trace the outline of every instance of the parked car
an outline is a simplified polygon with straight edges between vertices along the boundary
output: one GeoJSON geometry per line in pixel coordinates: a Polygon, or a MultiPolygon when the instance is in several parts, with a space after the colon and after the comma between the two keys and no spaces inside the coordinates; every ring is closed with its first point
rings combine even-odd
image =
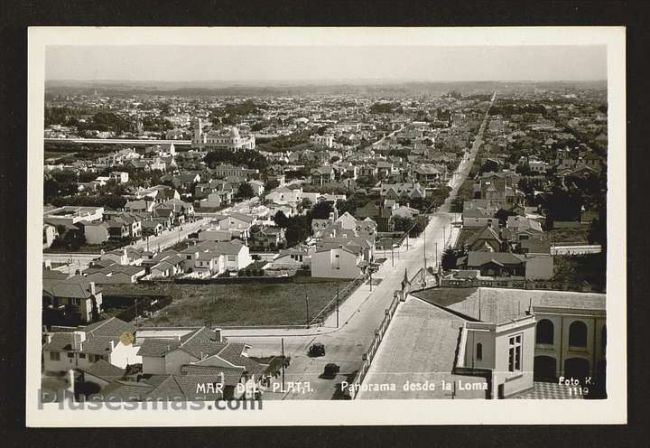
{"type": "Polygon", "coordinates": [[[328,378],[332,378],[335,377],[338,372],[339,372],[340,368],[337,364],[333,363],[328,363],[325,367],[324,369],[323,376],[328,378]]]}
{"type": "Polygon", "coordinates": [[[310,346],[308,354],[312,357],[317,357],[326,355],[325,354],[325,346],[321,343],[316,342],[310,346]]]}

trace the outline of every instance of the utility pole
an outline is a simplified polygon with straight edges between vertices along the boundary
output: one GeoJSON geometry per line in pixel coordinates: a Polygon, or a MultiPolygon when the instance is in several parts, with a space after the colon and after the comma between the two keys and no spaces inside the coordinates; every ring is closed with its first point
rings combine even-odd
{"type": "Polygon", "coordinates": [[[281,389],[284,393],[285,385],[285,359],[284,342],[284,338],[281,338],[281,345],[282,365],[281,377],[282,383],[282,387],[281,389]]]}
{"type": "Polygon", "coordinates": [[[426,271],[426,247],[426,226],[423,232],[422,231],[423,239],[423,262],[425,273],[426,271]]]}
{"type": "Polygon", "coordinates": [[[393,241],[393,237],[391,237],[391,257],[392,267],[394,267],[394,251],[393,247],[394,245],[393,241]]]}
{"type": "Polygon", "coordinates": [[[309,305],[309,301],[305,291],[306,312],[307,319],[306,324],[308,329],[310,326],[310,322],[309,305]]]}
{"type": "Polygon", "coordinates": [[[340,317],[339,308],[339,287],[337,284],[336,308],[336,316],[337,328],[339,328],[339,321],[340,317]]]}
{"type": "Polygon", "coordinates": [[[438,264],[438,244],[439,243],[435,242],[435,261],[436,267],[438,264]]]}
{"type": "Polygon", "coordinates": [[[372,292],[372,268],[369,268],[369,274],[370,288],[370,292],[372,292]]]}

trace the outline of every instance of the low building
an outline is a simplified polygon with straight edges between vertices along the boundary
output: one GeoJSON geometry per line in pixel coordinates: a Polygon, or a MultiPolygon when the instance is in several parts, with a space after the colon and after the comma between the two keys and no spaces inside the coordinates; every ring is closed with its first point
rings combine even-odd
{"type": "Polygon", "coordinates": [[[143,361],[137,354],[139,348],[134,346],[135,325],[113,317],[86,326],[64,331],[48,332],[44,334],[45,343],[42,348],[43,354],[43,369],[47,372],[62,372],[74,369],[91,369],[94,364],[103,361],[122,369],[129,365],[138,364],[143,361]]]}
{"type": "Polygon", "coordinates": [[[334,278],[346,278],[351,279],[359,277],[363,272],[362,266],[363,254],[361,250],[355,250],[349,247],[330,248],[324,247],[315,251],[311,258],[311,273],[312,277],[334,278]]]}
{"type": "Polygon", "coordinates": [[[102,291],[96,287],[95,283],[81,276],[75,276],[67,279],[49,278],[44,278],[42,291],[43,301],[44,325],[80,322],[90,322],[98,317],[102,310],[102,291]]]}
{"type": "Polygon", "coordinates": [[[461,300],[456,300],[451,303],[443,298],[444,294],[432,290],[415,293],[429,302],[464,319],[458,339],[456,371],[468,374],[484,374],[490,381],[491,398],[507,398],[534,388],[534,381],[557,383],[561,377],[575,381],[580,386],[575,389],[604,387],[604,377],[606,357],[606,335],[605,294],[600,294],[554,291],[514,290],[489,288],[480,288],[461,300]]]}

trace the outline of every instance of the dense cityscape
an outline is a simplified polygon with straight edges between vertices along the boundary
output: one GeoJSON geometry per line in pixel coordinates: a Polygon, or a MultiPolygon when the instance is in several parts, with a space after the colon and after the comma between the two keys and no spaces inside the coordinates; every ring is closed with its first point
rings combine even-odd
{"type": "Polygon", "coordinates": [[[68,389],[79,399],[153,400],[517,398],[564,399],[605,398],[606,292],[607,91],[605,82],[422,83],[288,87],[178,88],[122,84],[46,84],[44,128],[43,291],[43,390],[68,389]]]}

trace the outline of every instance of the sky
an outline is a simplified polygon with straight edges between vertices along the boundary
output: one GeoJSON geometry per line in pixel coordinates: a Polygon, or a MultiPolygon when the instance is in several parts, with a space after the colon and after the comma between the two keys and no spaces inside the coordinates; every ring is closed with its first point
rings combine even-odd
{"type": "Polygon", "coordinates": [[[46,53],[46,80],[123,81],[161,81],[178,82],[217,81],[237,83],[274,82],[375,80],[380,81],[588,81],[606,79],[606,48],[602,46],[513,46],[455,47],[411,46],[367,46],[363,47],[343,46],[282,46],[134,46],[64,46],[48,47],[46,53]]]}

